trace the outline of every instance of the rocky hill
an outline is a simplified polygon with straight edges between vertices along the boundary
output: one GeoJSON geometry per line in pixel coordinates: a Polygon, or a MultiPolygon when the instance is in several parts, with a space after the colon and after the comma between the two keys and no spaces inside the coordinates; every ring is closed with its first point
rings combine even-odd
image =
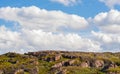
{"type": "Polygon", "coordinates": [[[112,53],[108,52],[102,53],[82,52],[74,52],[56,51],[42,51],[38,52],[31,52],[23,54],[13,53],[10,52],[2,55],[0,55],[0,74],[120,74],[120,53],[112,53]]]}

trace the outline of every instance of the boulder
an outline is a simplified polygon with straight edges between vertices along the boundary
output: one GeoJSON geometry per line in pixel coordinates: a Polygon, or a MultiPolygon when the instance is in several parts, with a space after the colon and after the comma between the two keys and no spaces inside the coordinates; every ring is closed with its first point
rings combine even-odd
{"type": "Polygon", "coordinates": [[[78,58],[78,56],[72,55],[67,55],[63,54],[65,55],[61,55],[65,58],[73,59],[78,58]]]}
{"type": "Polygon", "coordinates": [[[54,59],[55,61],[60,60],[61,56],[62,55],[55,55],[54,59]]]}
{"type": "Polygon", "coordinates": [[[61,62],[59,63],[58,63],[52,66],[52,68],[58,68],[62,67],[62,62],[61,62]]]}
{"type": "Polygon", "coordinates": [[[83,62],[79,65],[83,68],[85,68],[89,67],[89,66],[88,62],[83,62]]]}
{"type": "Polygon", "coordinates": [[[63,64],[63,66],[70,66],[74,64],[75,60],[67,60],[69,61],[64,61],[63,64]]]}
{"type": "Polygon", "coordinates": [[[75,60],[69,60],[67,61],[63,61],[52,66],[52,68],[59,68],[63,66],[72,66],[74,64],[75,60]]]}
{"type": "Polygon", "coordinates": [[[16,74],[24,74],[24,70],[22,69],[18,69],[20,70],[17,70],[13,73],[16,74]]]}
{"type": "Polygon", "coordinates": [[[109,66],[109,68],[114,68],[118,67],[115,63],[111,63],[109,66]]]}
{"type": "Polygon", "coordinates": [[[4,73],[1,69],[0,72],[0,74],[3,74],[4,73]]]}
{"type": "Polygon", "coordinates": [[[104,65],[104,61],[102,60],[95,60],[94,65],[96,68],[103,67],[104,65]]]}
{"type": "Polygon", "coordinates": [[[65,69],[66,70],[61,70],[54,74],[67,74],[67,70],[65,69]]]}
{"type": "Polygon", "coordinates": [[[40,69],[36,66],[35,68],[31,69],[30,74],[38,74],[39,70],[40,69]]]}

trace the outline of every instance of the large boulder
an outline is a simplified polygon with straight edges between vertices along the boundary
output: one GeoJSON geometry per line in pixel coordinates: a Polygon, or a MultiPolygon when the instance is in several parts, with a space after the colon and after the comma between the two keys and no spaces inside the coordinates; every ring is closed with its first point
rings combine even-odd
{"type": "Polygon", "coordinates": [[[83,68],[85,68],[89,67],[89,63],[86,61],[87,62],[83,62],[79,65],[83,68]]]}
{"type": "Polygon", "coordinates": [[[63,65],[61,61],[60,63],[58,63],[52,66],[52,68],[58,68],[63,67],[61,66],[63,65]]]}
{"type": "Polygon", "coordinates": [[[65,69],[63,70],[61,70],[54,74],[67,74],[67,70],[65,69]]]}
{"type": "Polygon", "coordinates": [[[74,64],[75,60],[69,60],[67,61],[63,61],[52,66],[52,68],[59,68],[63,66],[72,66],[74,64]]]}
{"type": "Polygon", "coordinates": [[[104,65],[104,61],[102,60],[95,60],[94,65],[96,68],[103,67],[104,65]]]}
{"type": "Polygon", "coordinates": [[[56,55],[55,55],[54,59],[55,61],[60,60],[61,56],[60,54],[56,55]]]}
{"type": "Polygon", "coordinates": [[[70,66],[74,64],[75,60],[67,60],[69,61],[64,61],[63,64],[63,66],[70,66]]]}
{"type": "Polygon", "coordinates": [[[19,69],[15,71],[14,74],[24,74],[24,70],[23,69],[19,69]]]}
{"type": "Polygon", "coordinates": [[[111,63],[108,68],[114,68],[118,67],[115,63],[111,63]]]}
{"type": "Polygon", "coordinates": [[[3,74],[4,73],[1,69],[0,72],[0,74],[3,74]]]}
{"type": "Polygon", "coordinates": [[[78,58],[78,56],[72,55],[64,55],[66,54],[62,55],[64,58],[73,59],[78,58]]]}

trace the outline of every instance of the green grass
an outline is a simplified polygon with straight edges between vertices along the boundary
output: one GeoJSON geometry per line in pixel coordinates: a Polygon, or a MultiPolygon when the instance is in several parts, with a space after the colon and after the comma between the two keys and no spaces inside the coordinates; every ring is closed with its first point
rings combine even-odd
{"type": "Polygon", "coordinates": [[[67,69],[68,71],[68,73],[66,74],[106,74],[101,72],[97,69],[93,68],[86,68],[76,67],[78,66],[74,67],[70,66],[69,67],[65,67],[62,69],[67,69]]]}
{"type": "Polygon", "coordinates": [[[120,74],[120,67],[115,67],[117,68],[110,68],[106,71],[111,72],[119,72],[120,74]]]}
{"type": "MultiPolygon", "coordinates": [[[[95,67],[87,68],[81,68],[80,66],[76,66],[76,65],[80,65],[82,61],[83,62],[85,61],[102,60],[106,62],[106,63],[111,62],[112,62],[117,65],[119,66],[115,68],[110,68],[105,70],[105,72],[120,72],[120,53],[118,54],[106,53],[96,54],[96,55],[92,53],[72,53],[74,52],[70,53],[71,52],[67,53],[69,52],[65,53],[62,53],[68,55],[80,56],[83,58],[73,58],[75,59],[66,58],[62,56],[60,60],[47,62],[47,61],[41,59],[40,61],[39,58],[35,57],[31,56],[33,57],[31,57],[27,55],[13,53],[9,53],[2,55],[0,55],[0,70],[4,70],[10,72],[12,72],[15,68],[15,70],[19,69],[24,68],[31,70],[36,67],[39,69],[39,74],[53,74],[58,71],[60,70],[58,69],[57,69],[52,72],[51,69],[52,66],[58,63],[69,60],[75,60],[74,64],[73,65],[75,66],[66,66],[60,67],[64,70],[67,70],[67,74],[107,74],[103,72],[102,73],[101,68],[93,68],[95,67]],[[35,64],[34,61],[37,62],[39,63],[37,64],[35,64]]],[[[45,54],[47,55],[42,57],[43,59],[48,58],[54,57],[56,55],[54,54],[45,54]]],[[[29,71],[25,71],[24,74],[30,74],[30,72],[29,71]]]]}

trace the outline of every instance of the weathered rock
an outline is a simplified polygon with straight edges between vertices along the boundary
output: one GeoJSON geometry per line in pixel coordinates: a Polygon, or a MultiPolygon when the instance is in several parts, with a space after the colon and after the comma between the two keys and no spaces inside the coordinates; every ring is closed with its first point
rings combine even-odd
{"type": "Polygon", "coordinates": [[[109,66],[109,68],[114,68],[118,67],[115,63],[111,63],[109,66]]]}
{"type": "Polygon", "coordinates": [[[37,67],[33,68],[30,72],[30,74],[38,74],[39,70],[39,69],[40,68],[37,67]]]}
{"type": "Polygon", "coordinates": [[[1,69],[0,72],[0,74],[3,74],[4,73],[1,69]]]}
{"type": "Polygon", "coordinates": [[[75,60],[71,60],[67,62],[69,62],[69,65],[73,65],[75,62],[75,60]]]}
{"type": "Polygon", "coordinates": [[[67,74],[67,70],[65,69],[63,70],[61,70],[54,74],[67,74]]]}
{"type": "Polygon", "coordinates": [[[118,67],[115,63],[111,62],[112,63],[106,63],[106,64],[102,69],[102,71],[105,71],[111,68],[117,68],[118,67]]]}
{"type": "Polygon", "coordinates": [[[55,61],[60,60],[61,56],[61,55],[58,54],[57,56],[56,54],[54,59],[55,61]]]}
{"type": "Polygon", "coordinates": [[[32,74],[38,74],[39,70],[40,69],[36,66],[32,68],[25,68],[24,71],[29,73],[32,74]]]}
{"type": "Polygon", "coordinates": [[[13,64],[15,64],[19,62],[20,61],[15,60],[11,58],[12,59],[10,59],[7,61],[13,64]]]}
{"type": "Polygon", "coordinates": [[[95,60],[94,65],[96,68],[103,67],[104,65],[104,61],[102,60],[95,60]]]}
{"type": "Polygon", "coordinates": [[[64,61],[63,64],[63,66],[70,66],[74,64],[75,60],[67,60],[69,61],[64,61]]]}
{"type": "Polygon", "coordinates": [[[75,60],[69,60],[67,61],[63,61],[52,66],[52,68],[59,68],[63,66],[72,66],[74,64],[75,60]]]}
{"type": "Polygon", "coordinates": [[[24,74],[24,70],[22,69],[18,69],[20,70],[17,70],[13,73],[16,74],[24,74]]]}
{"type": "Polygon", "coordinates": [[[82,62],[80,66],[83,68],[89,67],[89,63],[87,62],[82,62]]]}
{"type": "Polygon", "coordinates": [[[52,68],[59,68],[63,66],[62,62],[61,62],[59,63],[58,63],[52,66],[52,68]]]}
{"type": "Polygon", "coordinates": [[[61,55],[65,58],[74,59],[79,57],[77,56],[71,55],[67,55],[63,54],[65,55],[61,55]]]}
{"type": "Polygon", "coordinates": [[[44,59],[45,61],[49,62],[56,61],[60,60],[61,56],[62,55],[53,55],[50,57],[48,57],[44,59]]]}

